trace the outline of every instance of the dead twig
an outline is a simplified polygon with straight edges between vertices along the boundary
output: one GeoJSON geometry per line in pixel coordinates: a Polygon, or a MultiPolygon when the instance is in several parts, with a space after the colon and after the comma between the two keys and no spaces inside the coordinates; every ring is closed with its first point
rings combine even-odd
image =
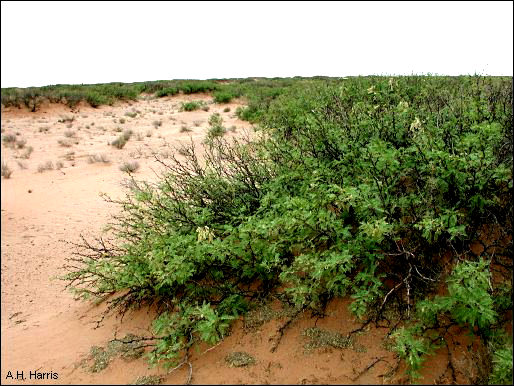
{"type": "Polygon", "coordinates": [[[384,361],[384,357],[379,357],[381,358],[374,358],[376,359],[365,368],[358,373],[357,376],[353,377],[351,381],[355,381],[377,364],[378,362],[383,361],[384,361]]]}

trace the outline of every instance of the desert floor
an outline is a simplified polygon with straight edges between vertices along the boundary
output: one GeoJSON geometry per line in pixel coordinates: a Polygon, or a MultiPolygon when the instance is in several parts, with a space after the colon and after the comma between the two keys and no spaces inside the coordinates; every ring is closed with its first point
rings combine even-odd
{"type": "MultiPolygon", "coordinates": [[[[63,105],[46,105],[34,114],[24,109],[10,108],[2,110],[1,123],[3,135],[11,133],[27,141],[22,149],[14,149],[2,145],[2,159],[13,171],[11,178],[1,180],[1,377],[2,383],[59,384],[132,384],[141,376],[162,375],[162,383],[183,384],[191,376],[190,383],[207,384],[283,383],[364,384],[398,383],[403,381],[403,365],[399,366],[394,354],[387,350],[384,339],[390,328],[371,325],[362,333],[355,334],[353,344],[346,348],[310,347],[306,329],[316,327],[345,335],[361,325],[347,311],[349,299],[336,300],[329,304],[327,317],[317,318],[304,313],[283,328],[289,319],[285,313],[268,311],[273,317],[253,324],[240,320],[234,324],[231,335],[215,347],[202,346],[199,351],[194,351],[189,363],[172,372],[159,367],[149,368],[146,358],[124,359],[119,356],[112,358],[107,367],[99,372],[91,372],[89,356],[93,346],[105,346],[116,336],[121,337],[128,333],[148,336],[154,311],[144,309],[127,314],[122,321],[116,314],[108,316],[98,328],[96,323],[106,306],[76,301],[64,287],[65,282],[54,279],[74,247],[66,242],[79,242],[81,234],[89,238],[100,235],[109,218],[119,208],[100,197],[102,191],[115,199],[126,193],[123,184],[128,175],[118,168],[124,161],[137,161],[141,168],[134,174],[137,179],[155,180],[160,166],[151,155],[155,153],[166,159],[173,150],[169,145],[192,140],[200,147],[208,128],[208,117],[215,112],[221,113],[230,138],[252,130],[251,125],[236,118],[235,111],[242,101],[221,105],[214,104],[209,95],[178,96],[156,99],[146,96],[137,101],[94,108],[82,104],[73,110],[63,105]],[[243,367],[232,367],[225,359],[232,352],[246,352],[255,358],[255,364],[243,367]],[[209,111],[179,112],[181,101],[202,99],[209,104],[209,111]],[[108,144],[126,129],[132,129],[134,134],[122,150],[108,144]],[[30,371],[42,373],[56,373],[59,379],[30,379],[30,371]],[[103,155],[109,162],[88,162],[90,155],[103,155]],[[7,378],[10,371],[13,376],[23,370],[25,381],[7,378]],[[54,169],[37,171],[50,161],[54,169]],[[26,157],[29,145],[34,150],[26,157]],[[190,132],[183,132],[182,127],[191,128],[190,132]],[[138,112],[133,118],[125,114],[138,112]]],[[[450,382],[452,378],[445,347],[427,360],[423,383],[450,382]]],[[[463,350],[458,358],[464,370],[471,359],[463,350]]]]}

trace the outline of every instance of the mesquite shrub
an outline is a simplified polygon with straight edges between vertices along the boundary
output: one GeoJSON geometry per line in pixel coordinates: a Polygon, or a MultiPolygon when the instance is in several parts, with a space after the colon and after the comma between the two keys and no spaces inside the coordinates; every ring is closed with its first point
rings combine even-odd
{"type": "Polygon", "coordinates": [[[396,332],[396,352],[410,364],[410,375],[416,376],[424,354],[430,352],[433,334],[452,323],[468,326],[486,341],[501,324],[500,314],[513,307],[504,294],[512,291],[512,243],[511,234],[512,200],[512,79],[489,77],[444,77],[416,76],[392,78],[374,77],[278,82],[275,93],[272,80],[260,87],[257,82],[243,83],[249,105],[243,113],[259,124],[256,135],[233,143],[215,136],[206,146],[205,162],[200,161],[192,145],[181,149],[185,162],[172,158],[159,184],[134,181],[126,199],[117,202],[123,208],[111,225],[110,241],[82,242],[67,267],[67,284],[82,298],[111,296],[110,307],[125,311],[128,307],[158,303],[163,314],[155,321],[156,346],[150,358],[173,364],[198,340],[214,343],[227,334],[232,319],[246,312],[253,300],[281,288],[286,299],[297,308],[321,312],[331,297],[348,295],[352,297],[351,311],[370,322],[391,318],[388,309],[412,325],[396,332]],[[486,246],[478,257],[469,250],[472,243],[483,239],[484,229],[494,229],[500,235],[493,251],[486,246]],[[449,296],[432,300],[437,285],[448,281],[449,296]],[[448,261],[456,269],[449,277],[442,268],[448,261]],[[497,269],[497,280],[490,281],[492,269],[497,269]]]}

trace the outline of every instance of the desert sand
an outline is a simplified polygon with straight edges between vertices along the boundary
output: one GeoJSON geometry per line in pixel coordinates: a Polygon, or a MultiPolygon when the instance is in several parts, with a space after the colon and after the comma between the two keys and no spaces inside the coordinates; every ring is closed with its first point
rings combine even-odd
{"type": "MultiPolygon", "coordinates": [[[[162,383],[182,384],[190,379],[191,384],[295,383],[366,384],[395,383],[403,381],[403,364],[399,368],[395,355],[384,347],[381,339],[390,331],[387,326],[368,326],[363,334],[355,334],[352,348],[325,347],[309,349],[304,330],[316,327],[347,334],[361,325],[348,311],[349,298],[330,302],[325,318],[302,314],[285,327],[288,317],[278,317],[249,329],[241,319],[234,324],[231,335],[215,347],[203,346],[190,357],[191,369],[187,364],[171,373],[160,367],[149,368],[146,357],[129,360],[114,358],[104,370],[93,373],[83,364],[93,346],[106,346],[111,339],[130,333],[149,336],[153,310],[143,309],[128,314],[121,320],[115,313],[104,319],[99,327],[96,322],[106,306],[72,300],[73,295],[64,289],[65,282],[55,279],[74,247],[66,242],[79,242],[81,234],[90,239],[99,235],[111,215],[119,211],[115,205],[107,203],[99,194],[106,193],[114,199],[126,193],[122,183],[128,176],[118,168],[124,161],[137,161],[141,168],[134,174],[137,179],[155,180],[159,165],[151,155],[156,152],[164,159],[174,150],[167,145],[193,140],[200,148],[207,132],[209,116],[215,112],[221,113],[230,138],[251,129],[251,125],[238,119],[234,113],[242,100],[223,105],[213,104],[211,96],[198,94],[190,96],[179,95],[157,99],[147,96],[133,102],[119,102],[114,105],[95,108],[82,104],[73,109],[60,105],[44,105],[39,111],[32,113],[24,109],[10,108],[2,109],[1,126],[4,134],[12,133],[27,142],[22,149],[2,147],[2,159],[13,171],[10,179],[1,179],[1,333],[1,379],[4,384],[130,384],[140,376],[162,375],[162,383]],[[232,352],[246,352],[255,358],[255,364],[243,367],[231,367],[224,359],[232,352]],[[179,112],[180,103],[187,100],[205,100],[210,111],[179,112]],[[135,132],[123,149],[117,149],[109,144],[126,128],[135,132]],[[102,155],[111,162],[88,162],[89,155],[102,155]],[[48,373],[45,379],[30,379],[30,372],[48,373]],[[39,172],[38,168],[51,160],[54,169],[39,172]],[[22,371],[26,380],[7,378],[10,371],[13,376],[22,371]],[[22,158],[30,145],[34,149],[28,158],[22,158]],[[190,128],[190,132],[182,132],[182,127],[190,128]]],[[[447,364],[447,349],[441,349],[427,361],[422,383],[449,382],[453,379],[447,364]]],[[[470,360],[462,350],[456,359],[465,363],[470,360]]]]}

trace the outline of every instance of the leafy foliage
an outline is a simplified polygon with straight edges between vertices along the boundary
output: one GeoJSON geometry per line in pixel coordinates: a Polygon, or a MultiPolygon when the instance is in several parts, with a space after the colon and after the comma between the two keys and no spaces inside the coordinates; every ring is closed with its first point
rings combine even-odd
{"type": "MultiPolygon", "coordinates": [[[[253,301],[280,287],[288,301],[297,309],[310,309],[320,313],[332,297],[350,295],[353,301],[350,307],[357,316],[376,321],[385,317],[385,309],[394,307],[399,316],[414,323],[397,332],[395,351],[408,362],[412,377],[416,375],[440,328],[452,322],[475,328],[486,341],[500,321],[500,312],[513,308],[506,295],[513,288],[507,274],[501,282],[491,280],[492,265],[512,273],[512,240],[496,245],[494,252],[486,247],[479,258],[470,252],[471,244],[480,239],[484,224],[509,235],[512,213],[512,82],[510,78],[457,77],[412,77],[395,78],[363,77],[344,79],[288,79],[240,81],[226,86],[245,97],[249,106],[236,112],[238,116],[260,124],[253,138],[231,142],[212,134],[205,148],[205,163],[199,161],[193,145],[179,149],[186,161],[171,158],[159,184],[134,181],[126,200],[116,201],[123,208],[110,227],[113,240],[80,244],[64,278],[81,298],[111,296],[110,309],[157,303],[163,312],[155,323],[156,335],[160,338],[151,357],[155,361],[177,362],[196,341],[216,342],[227,334],[231,319],[245,313],[253,301]],[[449,251],[462,260],[447,279],[448,295],[431,297],[436,285],[444,281],[444,257],[449,251]]],[[[211,115],[210,128],[223,128],[221,116],[211,115]]],[[[207,83],[187,91],[207,89],[207,83]]],[[[184,92],[187,82],[178,87],[184,92]]]]}

